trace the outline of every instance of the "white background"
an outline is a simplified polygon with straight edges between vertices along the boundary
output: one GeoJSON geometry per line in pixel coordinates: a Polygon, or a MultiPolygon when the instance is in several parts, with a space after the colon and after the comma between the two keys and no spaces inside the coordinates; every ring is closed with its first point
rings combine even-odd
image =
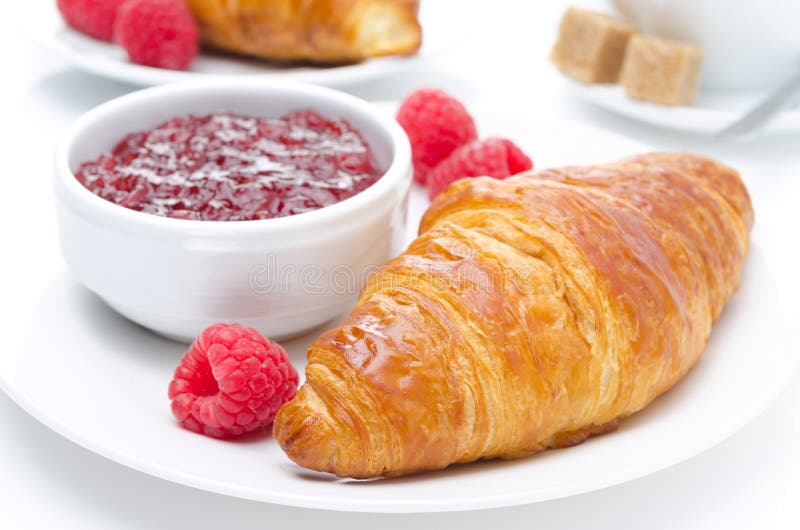
{"type": "MultiPolygon", "coordinates": [[[[6,397],[0,394],[0,528],[264,528],[288,525],[400,528],[451,525],[463,528],[509,527],[542,528],[624,528],[679,529],[800,528],[800,378],[795,379],[790,389],[756,421],[720,446],[676,467],[630,483],[586,495],[523,507],[457,514],[407,515],[358,515],[284,508],[218,496],[165,482],[125,468],[79,448],[32,420],[6,397]]],[[[584,122],[609,129],[662,149],[685,149],[715,156],[741,170],[752,194],[763,247],[783,289],[783,307],[774,310],[788,312],[796,323],[800,316],[795,299],[800,296],[800,236],[800,134],[760,138],[748,144],[722,144],[701,136],[655,129],[611,114],[571,98],[545,60],[563,4],[559,2],[494,1],[485,3],[486,15],[468,45],[417,70],[345,88],[367,99],[398,99],[419,85],[441,86],[469,103],[513,105],[537,116],[584,122]]],[[[95,105],[133,88],[78,72],[31,45],[15,30],[13,12],[8,12],[1,22],[0,151],[3,185],[0,192],[0,224],[3,238],[0,283],[1,348],[18,347],[31,311],[56,262],[62,261],[52,239],[55,229],[50,192],[51,150],[70,120],[95,105]],[[24,187],[37,192],[21,196],[15,193],[15,181],[36,179],[24,187]],[[18,281],[36,276],[41,282],[18,281]],[[45,238],[31,236],[37,233],[51,234],[45,238]]],[[[741,381],[741,392],[747,392],[747,381],[741,381]]]]}

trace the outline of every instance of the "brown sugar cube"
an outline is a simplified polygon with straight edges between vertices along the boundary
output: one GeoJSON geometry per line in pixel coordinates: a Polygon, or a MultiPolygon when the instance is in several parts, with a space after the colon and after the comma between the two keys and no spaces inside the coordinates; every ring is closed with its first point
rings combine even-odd
{"type": "Polygon", "coordinates": [[[634,27],[622,21],[603,14],[569,7],[561,19],[558,38],[551,52],[550,59],[565,74],[583,83],[616,83],[618,78],[628,40],[635,31],[634,27]]]}
{"type": "Polygon", "coordinates": [[[620,78],[620,82],[628,96],[637,99],[650,101],[667,105],[691,105],[697,92],[702,60],[701,48],[680,42],[640,35],[634,35],[628,44],[620,78]]]}

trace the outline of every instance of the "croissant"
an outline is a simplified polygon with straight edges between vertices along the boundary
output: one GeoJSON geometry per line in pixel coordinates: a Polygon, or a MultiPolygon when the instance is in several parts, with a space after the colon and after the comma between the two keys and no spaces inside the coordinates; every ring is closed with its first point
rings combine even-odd
{"type": "Polygon", "coordinates": [[[295,398],[279,410],[273,433],[288,457],[305,468],[359,478],[404,474],[484,458],[517,458],[550,448],[576,445],[591,435],[613,431],[619,420],[640,410],[680,380],[701,356],[716,318],[736,289],[747,252],[753,214],[748,194],[737,172],[716,161],[687,153],[650,153],[603,165],[551,169],[521,174],[503,181],[488,178],[464,179],[453,184],[434,201],[421,222],[419,238],[369,279],[354,310],[341,326],[325,333],[309,348],[306,380],[295,398]]]}
{"type": "Polygon", "coordinates": [[[187,0],[197,22],[202,41],[206,45],[237,53],[282,61],[307,61],[321,63],[338,63],[359,61],[371,57],[394,54],[413,54],[421,45],[422,32],[417,17],[419,0],[187,0]]]}

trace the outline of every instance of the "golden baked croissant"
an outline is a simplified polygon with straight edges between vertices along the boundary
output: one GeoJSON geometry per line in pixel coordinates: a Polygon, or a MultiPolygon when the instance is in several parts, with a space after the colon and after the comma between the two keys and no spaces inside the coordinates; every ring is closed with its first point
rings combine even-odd
{"type": "Polygon", "coordinates": [[[272,432],[288,456],[303,467],[359,478],[409,473],[484,458],[516,458],[546,449],[577,444],[591,435],[613,430],[619,420],[641,409],[673,385],[695,364],[706,346],[712,324],[736,288],[746,255],[753,215],[748,194],[737,172],[715,161],[688,153],[651,153],[604,165],[553,169],[523,174],[501,181],[487,178],[465,179],[453,184],[435,200],[421,222],[420,235],[404,253],[373,274],[351,315],[340,326],[322,335],[309,349],[305,383],[295,398],[280,409],[272,432]]]}
{"type": "Polygon", "coordinates": [[[187,0],[195,17],[204,44],[232,52],[284,61],[308,61],[320,63],[338,63],[359,61],[371,57],[394,54],[413,54],[421,45],[422,32],[417,17],[419,0],[187,0]]]}

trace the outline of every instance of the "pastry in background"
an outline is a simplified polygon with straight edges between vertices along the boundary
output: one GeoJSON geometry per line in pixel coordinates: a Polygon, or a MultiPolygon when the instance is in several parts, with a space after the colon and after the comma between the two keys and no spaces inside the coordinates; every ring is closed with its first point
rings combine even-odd
{"type": "Polygon", "coordinates": [[[372,57],[397,54],[406,55],[415,53],[421,45],[422,31],[417,16],[419,0],[243,0],[186,0],[197,21],[202,41],[206,45],[231,52],[280,61],[306,61],[316,63],[339,63],[356,62],[372,57]]]}
{"type": "Polygon", "coordinates": [[[554,64],[565,74],[583,83],[616,83],[618,78],[628,40],[635,31],[634,27],[622,21],[603,14],[571,7],[562,16],[557,40],[552,50],[550,57],[554,64]]]}
{"type": "Polygon", "coordinates": [[[421,222],[420,235],[405,252],[372,275],[352,313],[341,325],[323,335],[309,348],[305,382],[294,399],[279,409],[272,432],[289,457],[303,467],[358,478],[403,474],[486,458],[517,458],[553,447],[566,447],[614,429],[618,421],[642,409],[682,378],[703,354],[714,322],[737,287],[747,253],[753,217],[750,200],[738,172],[714,160],[687,153],[649,153],[610,164],[543,170],[500,180],[488,178],[462,179],[437,196],[421,222]]]}
{"type": "Polygon", "coordinates": [[[692,105],[698,89],[702,60],[702,52],[699,47],[676,41],[637,34],[629,40],[620,77],[620,83],[629,97],[667,105],[692,105]]]}

